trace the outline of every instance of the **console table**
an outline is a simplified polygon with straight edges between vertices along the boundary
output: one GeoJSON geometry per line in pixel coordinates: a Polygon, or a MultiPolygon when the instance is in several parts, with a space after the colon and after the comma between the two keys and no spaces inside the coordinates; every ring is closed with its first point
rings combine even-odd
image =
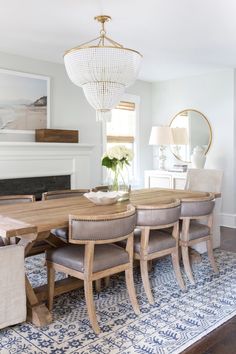
{"type": "Polygon", "coordinates": [[[157,188],[178,189],[183,189],[185,188],[186,178],[187,173],[185,172],[175,172],[163,170],[149,170],[145,171],[145,188],[157,188]]]}

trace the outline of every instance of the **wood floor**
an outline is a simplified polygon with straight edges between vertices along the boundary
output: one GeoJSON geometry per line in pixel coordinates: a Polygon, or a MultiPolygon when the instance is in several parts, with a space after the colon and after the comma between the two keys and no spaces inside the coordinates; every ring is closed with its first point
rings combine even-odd
{"type": "MultiPolygon", "coordinates": [[[[225,323],[216,329],[187,349],[182,354],[236,354],[236,316],[230,320],[225,323]]],[[[223,227],[221,229],[221,249],[233,252],[236,252],[236,229],[232,229],[223,227]]]]}

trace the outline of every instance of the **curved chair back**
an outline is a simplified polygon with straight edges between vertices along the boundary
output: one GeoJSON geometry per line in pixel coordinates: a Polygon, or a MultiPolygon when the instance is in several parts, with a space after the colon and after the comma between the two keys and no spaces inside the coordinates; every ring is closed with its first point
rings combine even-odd
{"type": "Polygon", "coordinates": [[[181,210],[181,206],[180,201],[175,199],[172,199],[162,205],[154,206],[156,205],[140,205],[136,206],[137,218],[137,226],[141,227],[142,226],[148,226],[158,228],[158,226],[162,227],[165,225],[171,226],[179,220],[181,210]]]}
{"type": "MultiPolygon", "coordinates": [[[[21,203],[25,203],[34,202],[35,200],[35,196],[33,195],[8,195],[4,196],[0,196],[0,205],[8,205],[21,203]]],[[[0,247],[5,246],[5,243],[2,237],[0,237],[0,247]]]]}
{"type": "Polygon", "coordinates": [[[210,193],[209,194],[209,195],[205,197],[200,198],[182,199],[181,208],[181,218],[187,217],[190,218],[196,218],[206,216],[212,214],[215,205],[215,201],[214,194],[210,193]]]}
{"type": "Polygon", "coordinates": [[[95,186],[97,187],[93,188],[94,193],[95,192],[99,191],[106,192],[109,190],[108,185],[101,185],[99,186],[95,186]]]}
{"type": "Polygon", "coordinates": [[[0,205],[5,205],[21,203],[34,202],[35,200],[35,196],[33,195],[8,195],[6,196],[0,196],[0,205]]]}
{"type": "Polygon", "coordinates": [[[45,192],[42,195],[42,200],[46,200],[57,199],[66,198],[77,197],[81,196],[85,193],[89,193],[89,189],[74,189],[72,190],[61,190],[45,192]]]}
{"type": "Polygon", "coordinates": [[[69,242],[74,243],[86,243],[86,241],[96,241],[96,243],[108,243],[116,241],[127,238],[134,231],[136,224],[136,212],[134,206],[128,206],[127,211],[119,213],[113,214],[94,216],[87,216],[81,217],[70,215],[69,218],[69,242]]]}

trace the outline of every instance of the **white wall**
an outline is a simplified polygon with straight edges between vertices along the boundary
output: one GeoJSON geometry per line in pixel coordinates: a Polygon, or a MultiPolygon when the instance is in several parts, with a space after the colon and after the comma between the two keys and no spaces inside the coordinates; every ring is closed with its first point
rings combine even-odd
{"type": "MultiPolygon", "coordinates": [[[[96,122],[95,116],[95,112],[86,101],[82,89],[72,84],[69,80],[67,76],[63,65],[33,59],[4,53],[0,53],[0,68],[8,69],[30,73],[45,75],[51,78],[51,128],[76,129],[80,130],[80,143],[90,143],[95,145],[92,158],[92,169],[93,173],[92,180],[93,185],[100,184],[102,178],[100,161],[102,150],[102,128],[101,124],[96,122]]],[[[143,174],[144,169],[150,169],[152,162],[151,149],[147,145],[148,137],[151,126],[151,84],[142,81],[138,81],[126,92],[140,96],[140,178],[143,183],[143,174]]],[[[0,140],[10,139],[1,133],[0,140]]],[[[15,134],[9,138],[16,140],[15,134]]],[[[29,136],[24,136],[24,140],[29,139],[29,136]]]]}
{"type": "Polygon", "coordinates": [[[234,197],[236,189],[236,182],[234,176],[234,148],[236,144],[234,136],[234,106],[235,102],[234,79],[234,70],[229,69],[205,75],[154,83],[152,92],[153,124],[159,124],[168,125],[176,113],[184,109],[193,108],[202,112],[208,119],[211,125],[213,133],[212,145],[207,156],[205,168],[220,169],[224,171],[222,210],[223,224],[230,226],[236,226],[235,221],[235,201],[234,197]]]}

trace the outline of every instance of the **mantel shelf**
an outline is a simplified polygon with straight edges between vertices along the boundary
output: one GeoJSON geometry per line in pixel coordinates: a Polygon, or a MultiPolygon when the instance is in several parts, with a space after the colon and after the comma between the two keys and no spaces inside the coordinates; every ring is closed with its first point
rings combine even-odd
{"type": "Polygon", "coordinates": [[[7,147],[11,148],[19,146],[20,147],[31,147],[35,148],[42,147],[57,147],[84,148],[93,148],[94,146],[95,145],[80,143],[50,143],[32,142],[0,142],[0,148],[3,147],[7,147]]]}

